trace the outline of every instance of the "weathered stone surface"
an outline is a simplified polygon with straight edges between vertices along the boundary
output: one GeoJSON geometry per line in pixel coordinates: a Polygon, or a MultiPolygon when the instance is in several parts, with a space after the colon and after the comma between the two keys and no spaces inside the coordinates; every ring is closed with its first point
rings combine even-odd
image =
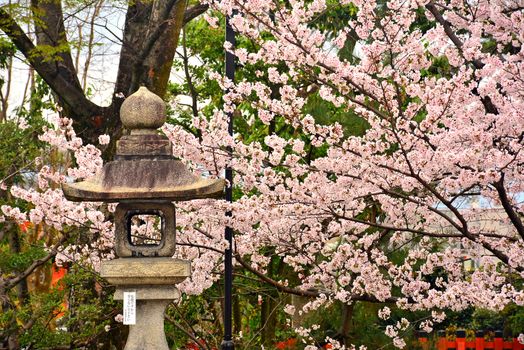
{"type": "Polygon", "coordinates": [[[175,207],[171,202],[159,201],[149,201],[147,202],[123,202],[118,204],[115,213],[115,252],[120,257],[144,256],[149,257],[173,257],[176,245],[175,234],[176,229],[175,224],[175,207]],[[130,220],[133,215],[148,214],[160,216],[162,220],[161,231],[161,238],[157,245],[133,245],[130,241],[129,233],[130,227],[130,220]]]}
{"type": "Polygon", "coordinates": [[[167,137],[158,134],[156,128],[161,127],[165,120],[165,110],[164,101],[144,88],[140,88],[137,92],[126,99],[123,103],[121,113],[122,121],[126,128],[132,129],[132,134],[124,137],[117,142],[116,156],[114,161],[106,163],[101,171],[93,177],[81,182],[64,184],[62,188],[66,198],[73,201],[95,201],[116,202],[126,200],[142,200],[149,199],[175,201],[179,201],[203,198],[222,197],[226,181],[222,179],[206,179],[193,175],[181,161],[175,159],[172,155],[172,146],[167,137]]]}
{"type": "Polygon", "coordinates": [[[161,200],[180,201],[203,198],[222,197],[225,184],[224,179],[209,179],[199,178],[191,174],[180,161],[150,160],[122,160],[107,163],[100,174],[88,180],[76,183],[64,184],[62,188],[66,199],[73,201],[97,201],[114,202],[126,200],[156,199],[161,200]]]}
{"type": "MultiPolygon", "coordinates": [[[[125,350],[169,350],[164,331],[164,314],[166,306],[171,302],[179,298],[180,294],[175,286],[191,275],[190,261],[172,259],[175,247],[175,213],[173,201],[177,201],[221,196],[225,185],[225,181],[200,178],[192,174],[183,164],[172,156],[172,145],[166,137],[159,134],[156,129],[162,126],[166,119],[165,105],[161,98],[153,94],[145,88],[140,88],[137,92],[126,99],[121,108],[122,125],[132,133],[117,142],[115,161],[106,163],[100,173],[86,181],[63,185],[63,192],[70,201],[93,201],[120,202],[115,214],[116,232],[115,250],[121,258],[101,263],[101,275],[110,283],[117,286],[115,300],[123,300],[123,291],[136,291],[136,325],[131,325],[125,350]],[[158,215],[163,219],[162,234],[158,244],[149,244],[138,245],[131,242],[130,217],[141,214],[158,215]],[[128,257],[126,256],[156,256],[154,257],[128,257]]],[[[153,243],[147,240],[140,242],[153,243]]]]}
{"type": "Polygon", "coordinates": [[[115,158],[116,160],[123,159],[132,159],[147,158],[152,156],[157,157],[161,156],[166,157],[172,157],[172,145],[168,138],[164,135],[154,134],[152,135],[128,135],[124,136],[119,140],[117,142],[115,158]]]}
{"type": "Polygon", "coordinates": [[[162,126],[165,122],[166,118],[165,103],[160,97],[151,92],[145,87],[140,87],[138,91],[126,98],[120,109],[120,116],[122,123],[125,128],[130,130],[143,129],[156,129],[162,126]]]}
{"type": "Polygon", "coordinates": [[[190,261],[164,258],[122,258],[109,261],[103,261],[101,265],[101,275],[111,283],[118,286],[114,296],[114,300],[123,300],[123,292],[136,292],[136,324],[129,326],[129,333],[124,350],[169,350],[164,330],[164,315],[165,309],[171,302],[180,299],[180,293],[175,285],[190,275],[190,261]]]}
{"type": "Polygon", "coordinates": [[[173,285],[181,282],[191,274],[190,262],[185,260],[173,259],[169,257],[157,257],[153,258],[121,258],[109,261],[102,261],[100,274],[110,283],[117,286],[132,286],[155,285],[173,285]]]}
{"type": "Polygon", "coordinates": [[[156,286],[152,285],[145,286],[134,286],[118,287],[115,292],[114,296],[114,300],[123,300],[123,292],[136,292],[136,300],[177,300],[180,296],[180,292],[175,286],[167,285],[160,285],[156,286]]]}
{"type": "Polygon", "coordinates": [[[169,350],[167,341],[164,330],[164,313],[167,306],[173,300],[165,299],[158,300],[137,300],[136,307],[136,324],[129,326],[129,333],[124,350],[169,350]]]}

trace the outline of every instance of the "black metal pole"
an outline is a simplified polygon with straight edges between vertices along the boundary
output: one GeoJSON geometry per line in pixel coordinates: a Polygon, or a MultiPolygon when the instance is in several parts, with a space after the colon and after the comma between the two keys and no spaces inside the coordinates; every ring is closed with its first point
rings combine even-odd
{"type": "MultiPolygon", "coordinates": [[[[232,291],[233,271],[232,260],[233,238],[233,230],[230,226],[226,226],[225,231],[225,238],[228,243],[228,247],[225,251],[224,264],[224,311],[223,315],[224,333],[224,337],[221,346],[221,350],[234,350],[234,344],[232,334],[232,291]]],[[[234,82],[235,70],[235,56],[230,52],[226,51],[225,56],[225,67],[226,77],[234,82]]],[[[226,200],[232,204],[233,172],[229,165],[225,171],[225,177],[228,183],[225,194],[226,200]]],[[[225,37],[226,41],[230,43],[232,48],[235,47],[236,41],[234,30],[230,24],[230,17],[226,16],[226,32],[225,37]]],[[[228,129],[229,135],[233,136],[233,113],[228,111],[228,129]]],[[[231,217],[232,215],[231,211],[227,211],[226,216],[231,217]]],[[[231,153],[233,149],[229,148],[228,151],[231,153]]]]}

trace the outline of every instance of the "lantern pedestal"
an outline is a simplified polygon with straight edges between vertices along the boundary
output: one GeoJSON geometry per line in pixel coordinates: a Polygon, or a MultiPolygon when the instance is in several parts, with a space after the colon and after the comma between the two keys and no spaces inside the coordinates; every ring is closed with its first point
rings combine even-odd
{"type": "Polygon", "coordinates": [[[109,283],[118,286],[113,299],[118,300],[123,300],[124,292],[136,292],[136,325],[130,325],[128,338],[126,343],[125,350],[169,350],[164,330],[164,312],[168,304],[179,299],[180,293],[175,285],[190,276],[190,261],[173,259],[168,257],[158,257],[154,258],[122,258],[109,261],[103,261],[101,265],[101,276],[107,279],[109,283]]]}
{"type": "Polygon", "coordinates": [[[135,291],[137,293],[136,308],[136,324],[129,326],[129,333],[124,350],[169,350],[167,341],[164,330],[164,313],[167,306],[171,302],[179,299],[180,294],[175,287],[166,288],[160,292],[158,289],[144,286],[129,288],[118,288],[115,294],[115,300],[123,300],[123,292],[131,292],[135,291]]]}

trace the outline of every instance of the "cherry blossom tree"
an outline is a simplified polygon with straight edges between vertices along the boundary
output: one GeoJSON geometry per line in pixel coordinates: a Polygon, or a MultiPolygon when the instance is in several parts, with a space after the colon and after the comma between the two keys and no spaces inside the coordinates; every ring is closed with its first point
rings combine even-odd
{"type": "MultiPolygon", "coordinates": [[[[261,141],[244,142],[227,136],[225,114],[218,110],[209,121],[195,117],[194,125],[202,131],[200,140],[175,127],[168,131],[180,145],[178,154],[210,169],[222,169],[228,162],[236,171],[235,183],[245,193],[233,206],[234,216],[229,224],[235,227],[237,261],[267,281],[290,293],[318,296],[306,309],[337,300],[348,303],[358,300],[395,301],[399,307],[411,310],[433,309],[433,317],[421,325],[427,330],[442,319],[442,309],[461,310],[473,304],[499,311],[508,303],[524,304],[524,292],[512,281],[524,277],[522,207],[522,141],[523,74],[522,69],[523,13],[521,4],[509,1],[339,1],[294,1],[288,4],[245,0],[209,2],[213,8],[231,17],[236,30],[256,44],[254,49],[232,48],[244,68],[266,63],[271,67],[257,73],[269,81],[244,79],[235,83],[216,77],[227,91],[225,112],[248,105],[262,123],[283,122],[293,130],[286,135],[270,134],[261,141]],[[333,106],[355,112],[370,125],[364,136],[345,136],[340,125],[322,125],[304,112],[303,88],[319,87],[318,95],[333,106]],[[268,246],[299,274],[301,282],[292,286],[286,281],[272,281],[263,275],[271,257],[262,253],[268,246]],[[342,10],[350,19],[344,27],[325,29],[316,24],[317,19],[342,10]],[[481,223],[486,208],[501,208],[497,220],[510,230],[496,230],[481,223]],[[472,272],[464,271],[464,253],[482,261],[482,267],[472,272]],[[349,40],[357,41],[354,57],[342,59],[339,54],[349,40]],[[393,264],[389,255],[401,248],[409,250],[402,264],[393,264]],[[480,197],[484,209],[464,208],[464,198],[480,197]],[[313,148],[325,152],[313,160],[308,156],[313,148]],[[279,98],[274,98],[274,85],[278,86],[279,98]],[[230,145],[233,154],[223,152],[230,145]]],[[[399,323],[388,332],[398,347],[404,346],[397,334],[408,326],[399,323]]],[[[216,19],[208,17],[211,25],[216,19]]]]}

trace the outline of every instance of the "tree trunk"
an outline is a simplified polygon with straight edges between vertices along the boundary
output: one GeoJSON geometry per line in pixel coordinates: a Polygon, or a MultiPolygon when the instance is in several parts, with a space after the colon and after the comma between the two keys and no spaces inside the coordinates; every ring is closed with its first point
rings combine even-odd
{"type": "Polygon", "coordinates": [[[276,305],[275,300],[270,296],[264,296],[263,298],[261,314],[261,343],[266,347],[270,348],[274,345],[276,340],[275,338],[277,318],[276,305]]]}
{"type": "Polygon", "coordinates": [[[31,8],[34,18],[35,31],[37,42],[37,47],[40,47],[40,55],[54,63],[57,71],[70,83],[72,88],[77,89],[81,89],[79,80],[77,76],[65,30],[61,0],[31,0],[31,8]],[[47,52],[46,47],[61,48],[55,52],[47,52]]]}
{"type": "Polygon", "coordinates": [[[343,317],[342,322],[339,333],[343,343],[346,346],[350,346],[351,342],[350,341],[350,334],[354,308],[354,303],[353,303],[349,305],[348,304],[344,304],[342,309],[343,313],[343,317]]]}
{"type": "MultiPolygon", "coordinates": [[[[276,289],[268,292],[269,295],[264,296],[262,305],[261,316],[261,323],[262,331],[261,329],[262,344],[265,346],[270,347],[274,346],[276,339],[276,332],[278,319],[277,318],[277,304],[276,300],[280,297],[276,289]]],[[[268,274],[272,277],[281,275],[284,265],[281,258],[274,256],[271,260],[268,269],[268,274]]]]}
{"type": "Polygon", "coordinates": [[[233,322],[233,333],[235,334],[239,334],[242,329],[241,328],[241,321],[240,300],[239,296],[236,292],[235,294],[233,294],[233,322]]]}
{"type": "MultiPolygon", "coordinates": [[[[165,96],[170,73],[181,29],[187,22],[207,10],[207,5],[196,5],[186,10],[186,0],[139,0],[130,2],[126,15],[120,59],[115,87],[111,105],[107,107],[98,106],[87,98],[79,81],[72,57],[64,26],[64,16],[60,0],[31,0],[35,25],[37,45],[34,44],[14,18],[9,7],[0,7],[0,29],[9,36],[12,41],[27,59],[29,63],[47,83],[55,93],[65,116],[72,118],[75,131],[86,142],[96,144],[99,135],[105,133],[116,139],[122,134],[119,112],[123,99],[121,95],[128,96],[138,89],[139,85],[144,85],[161,97],[165,96]]],[[[104,155],[109,158],[112,154],[113,144],[104,155]]]]}
{"type": "Polygon", "coordinates": [[[167,85],[181,29],[186,22],[185,16],[186,2],[182,0],[161,0],[149,1],[137,1],[130,4],[127,12],[117,80],[115,88],[115,93],[127,96],[137,90],[140,85],[145,85],[159,96],[164,97],[167,89],[167,85]]]}
{"type": "MultiPolygon", "coordinates": [[[[165,96],[172,66],[181,31],[187,2],[183,0],[171,0],[167,1],[155,1],[150,22],[148,37],[152,42],[151,48],[144,47],[143,49],[148,51],[147,57],[144,61],[142,73],[144,75],[138,77],[140,82],[144,82],[149,87],[151,91],[162,97],[165,96]]],[[[139,86],[131,86],[134,89],[139,86]]]]}
{"type": "MultiPolygon", "coordinates": [[[[21,253],[21,246],[19,232],[18,228],[14,225],[8,234],[9,236],[9,243],[10,251],[17,254],[21,253]]],[[[29,293],[28,290],[27,280],[24,279],[16,286],[18,301],[21,305],[25,304],[28,300],[29,293]]]]}

